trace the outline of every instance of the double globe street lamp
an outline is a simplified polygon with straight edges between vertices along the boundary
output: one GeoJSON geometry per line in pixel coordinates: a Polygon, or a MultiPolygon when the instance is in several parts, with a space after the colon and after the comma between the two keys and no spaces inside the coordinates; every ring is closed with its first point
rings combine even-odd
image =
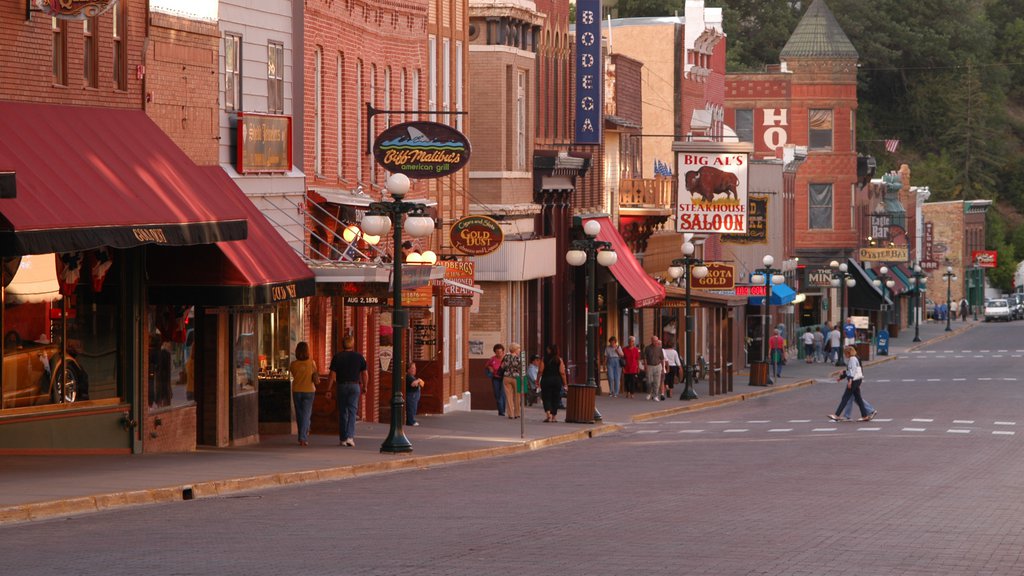
{"type": "MultiPolygon", "coordinates": [[[[829,265],[833,275],[830,281],[831,286],[838,289],[839,297],[839,309],[840,315],[839,324],[840,328],[844,326],[846,317],[845,306],[845,289],[856,287],[856,280],[849,272],[849,265],[845,262],[841,263],[833,259],[829,265]]],[[[846,362],[840,350],[835,366],[844,366],[846,362]]]]}
{"type": "Polygon", "coordinates": [[[882,306],[885,306],[885,312],[882,316],[882,320],[884,324],[883,329],[887,330],[890,322],[890,314],[889,309],[885,302],[888,294],[895,286],[895,280],[891,279],[888,267],[882,266],[879,270],[876,278],[872,280],[872,284],[876,287],[881,288],[882,294],[882,306]]]}
{"type": "Polygon", "coordinates": [[[766,365],[768,373],[767,381],[771,383],[770,356],[770,350],[769,346],[771,326],[770,313],[770,303],[773,285],[781,285],[785,280],[781,269],[773,268],[774,258],[770,255],[766,255],[762,258],[763,268],[755,269],[750,281],[754,285],[763,285],[766,291],[762,301],[763,309],[763,319],[762,364],[766,365]]]}
{"type": "Polygon", "coordinates": [[[684,375],[684,389],[679,400],[693,400],[699,398],[693,388],[694,374],[694,348],[693,344],[694,324],[694,319],[691,312],[691,277],[699,280],[705,278],[709,272],[702,259],[693,256],[696,246],[691,242],[692,234],[686,233],[682,247],[683,258],[673,260],[668,270],[669,275],[674,281],[685,277],[685,355],[683,371],[684,375]]]}
{"type": "Polygon", "coordinates": [[[915,326],[915,334],[913,342],[921,342],[919,335],[919,328],[921,321],[921,292],[925,291],[926,287],[927,277],[919,263],[913,265],[912,276],[909,280],[914,290],[915,303],[914,304],[914,312],[911,316],[915,326]]]}
{"type": "Polygon", "coordinates": [[[957,279],[952,266],[947,266],[946,271],[942,276],[946,280],[947,286],[946,315],[946,326],[945,331],[952,331],[950,323],[951,317],[950,311],[951,309],[951,282],[957,279]]]}
{"type": "Polygon", "coordinates": [[[392,283],[393,305],[392,309],[393,345],[391,411],[389,434],[381,446],[381,452],[394,453],[412,452],[412,445],[404,433],[405,403],[403,394],[404,382],[404,363],[403,344],[405,332],[409,325],[408,313],[402,306],[402,273],[403,259],[401,255],[403,228],[411,238],[424,237],[434,232],[435,222],[427,213],[424,203],[403,201],[411,186],[410,178],[400,173],[394,173],[387,179],[386,188],[393,198],[391,202],[372,202],[362,220],[362,230],[368,234],[382,236],[393,230],[392,283]]]}
{"type": "MultiPolygon", "coordinates": [[[[596,284],[597,263],[606,268],[617,263],[617,254],[612,248],[612,243],[596,239],[601,229],[600,223],[595,220],[589,220],[583,224],[584,238],[573,240],[565,257],[568,264],[575,267],[586,265],[585,273],[586,279],[587,313],[586,327],[587,331],[586,352],[587,381],[586,386],[592,388],[596,396],[599,389],[597,383],[597,335],[599,324],[596,284]]],[[[600,420],[600,414],[594,409],[594,420],[600,420]]]]}

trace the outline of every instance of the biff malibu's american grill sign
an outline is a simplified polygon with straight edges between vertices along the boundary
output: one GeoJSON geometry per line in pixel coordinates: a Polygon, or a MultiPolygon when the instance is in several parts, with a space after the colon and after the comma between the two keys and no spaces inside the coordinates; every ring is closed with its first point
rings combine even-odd
{"type": "Polygon", "coordinates": [[[421,179],[436,178],[455,173],[469,162],[471,149],[468,139],[461,132],[444,124],[423,121],[402,123],[389,128],[378,135],[373,146],[373,153],[378,164],[388,171],[394,173],[401,173],[411,178],[421,179]]]}
{"type": "Polygon", "coordinates": [[[676,231],[681,232],[697,233],[744,234],[748,232],[748,171],[750,144],[701,143],[677,142],[672,146],[677,155],[677,172],[679,180],[676,208],[676,231]]]}

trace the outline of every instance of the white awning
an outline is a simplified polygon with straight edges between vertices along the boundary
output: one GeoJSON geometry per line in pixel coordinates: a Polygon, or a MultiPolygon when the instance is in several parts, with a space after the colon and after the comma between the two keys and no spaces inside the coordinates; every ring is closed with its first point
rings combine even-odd
{"type": "Polygon", "coordinates": [[[7,300],[12,303],[35,303],[58,300],[62,298],[56,274],[55,253],[48,254],[26,255],[22,257],[19,268],[13,279],[6,289],[7,300]]]}
{"type": "Polygon", "coordinates": [[[540,239],[523,240],[505,239],[497,251],[483,256],[474,256],[476,281],[523,281],[554,276],[556,271],[556,244],[554,238],[538,238],[540,239]]]}

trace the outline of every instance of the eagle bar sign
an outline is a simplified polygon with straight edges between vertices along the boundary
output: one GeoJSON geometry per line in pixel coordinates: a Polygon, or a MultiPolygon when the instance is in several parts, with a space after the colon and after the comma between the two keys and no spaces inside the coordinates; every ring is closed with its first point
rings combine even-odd
{"type": "Polygon", "coordinates": [[[676,231],[695,233],[747,234],[748,228],[748,161],[750,150],[750,143],[675,142],[672,149],[676,153],[677,173],[681,177],[676,207],[676,231]]]}
{"type": "Polygon", "coordinates": [[[601,0],[576,0],[576,34],[575,131],[575,143],[599,145],[602,141],[603,109],[603,87],[604,81],[601,30],[602,18],[601,14],[602,6],[601,0]]]}

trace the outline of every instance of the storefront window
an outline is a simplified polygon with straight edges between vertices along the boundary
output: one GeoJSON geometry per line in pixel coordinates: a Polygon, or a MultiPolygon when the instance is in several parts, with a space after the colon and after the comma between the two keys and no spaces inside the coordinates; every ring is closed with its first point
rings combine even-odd
{"type": "Polygon", "coordinates": [[[194,402],[194,307],[185,305],[148,306],[148,344],[147,399],[150,409],[162,409],[188,404],[194,402]]]}
{"type": "Polygon", "coordinates": [[[298,322],[299,314],[292,308],[300,305],[296,302],[278,304],[272,310],[258,313],[259,321],[259,346],[257,352],[257,360],[260,376],[275,377],[287,376],[291,358],[291,352],[300,339],[298,322]]]}
{"type": "Polygon", "coordinates": [[[232,347],[234,377],[233,382],[233,394],[237,395],[256,391],[256,382],[258,361],[256,352],[257,342],[257,316],[255,312],[238,312],[234,318],[234,339],[232,347]]]}
{"type": "Polygon", "coordinates": [[[114,263],[105,249],[65,255],[50,254],[23,256],[15,268],[11,259],[14,277],[6,289],[4,317],[3,381],[1,410],[7,411],[25,407],[47,405],[57,409],[92,401],[120,398],[117,377],[117,320],[120,316],[117,294],[116,274],[111,273],[114,263]]]}

